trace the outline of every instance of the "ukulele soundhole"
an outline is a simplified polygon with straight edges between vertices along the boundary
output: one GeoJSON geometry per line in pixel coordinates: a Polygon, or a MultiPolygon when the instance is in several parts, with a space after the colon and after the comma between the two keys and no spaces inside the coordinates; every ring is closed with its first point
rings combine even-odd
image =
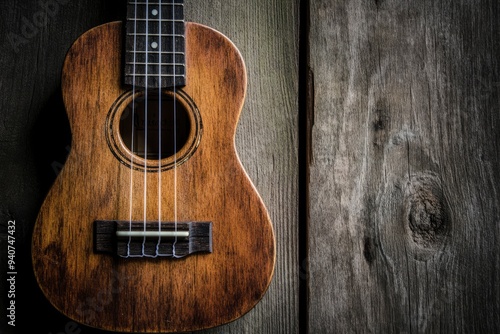
{"type": "Polygon", "coordinates": [[[175,92],[165,91],[157,91],[150,91],[147,95],[143,92],[134,93],[129,91],[121,96],[112,107],[108,116],[106,130],[108,145],[115,156],[124,164],[134,169],[152,172],[170,169],[183,163],[193,155],[201,140],[202,127],[200,114],[193,101],[181,89],[175,92]]]}
{"type": "Polygon", "coordinates": [[[181,103],[177,104],[173,97],[163,93],[161,100],[158,94],[151,94],[147,99],[142,97],[131,102],[126,108],[120,120],[119,128],[121,137],[126,147],[132,152],[142,158],[149,159],[160,160],[178,153],[181,148],[185,145],[188,139],[190,130],[190,122],[187,111],[181,103]]]}

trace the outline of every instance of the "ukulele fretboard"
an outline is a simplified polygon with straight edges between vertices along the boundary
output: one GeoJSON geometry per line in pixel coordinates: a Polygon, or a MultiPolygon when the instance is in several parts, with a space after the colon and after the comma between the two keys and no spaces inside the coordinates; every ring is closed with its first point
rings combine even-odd
{"type": "Polygon", "coordinates": [[[125,84],[146,88],[170,88],[176,86],[185,86],[185,48],[184,0],[158,0],[152,1],[138,0],[136,1],[128,1],[126,32],[125,57],[125,84]]]}

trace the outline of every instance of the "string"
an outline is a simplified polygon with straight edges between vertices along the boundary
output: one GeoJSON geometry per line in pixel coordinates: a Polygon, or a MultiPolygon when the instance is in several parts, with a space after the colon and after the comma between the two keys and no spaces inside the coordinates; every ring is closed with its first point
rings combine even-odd
{"type": "MultiPolygon", "coordinates": [[[[172,36],[173,68],[173,119],[174,127],[173,125],[174,147],[174,229],[176,233],[177,231],[178,214],[177,209],[177,167],[176,169],[177,161],[177,118],[176,89],[176,40],[175,17],[175,0],[172,0],[172,36]]],[[[175,239],[172,245],[172,256],[177,259],[176,250],[176,244],[178,240],[177,233],[175,235],[175,239]]]]}
{"type": "MultiPolygon", "coordinates": [[[[134,149],[135,117],[135,110],[136,76],[136,65],[137,43],[137,0],[134,3],[134,32],[133,53],[132,90],[132,106],[131,139],[131,153],[130,157],[131,161],[131,167],[133,164],[134,157],[133,153],[134,149]]],[[[133,168],[130,168],[130,178],[129,201],[129,232],[131,232],[132,228],[133,197],[133,168]]],[[[122,256],[127,258],[132,256],[130,253],[130,247],[132,238],[133,237],[129,236],[127,247],[127,256],[122,256]]]]}
{"type": "MultiPolygon", "coordinates": [[[[146,1],[145,22],[146,27],[145,38],[145,68],[144,107],[144,114],[145,112],[144,121],[144,127],[145,131],[144,138],[144,178],[143,207],[143,226],[144,232],[146,232],[147,212],[147,170],[148,148],[148,116],[149,112],[148,107],[148,94],[149,78],[148,74],[149,52],[149,1],[146,1]]],[[[142,245],[142,256],[149,256],[145,252],[146,237],[144,234],[142,245]]]]}
{"type": "Polygon", "coordinates": [[[158,172],[158,224],[159,236],[158,241],[156,247],[156,256],[160,256],[159,249],[161,243],[162,219],[162,152],[162,50],[163,52],[162,43],[162,4],[161,0],[159,1],[158,20],[159,51],[158,74],[158,123],[159,127],[158,134],[158,157],[159,161],[158,172]]]}

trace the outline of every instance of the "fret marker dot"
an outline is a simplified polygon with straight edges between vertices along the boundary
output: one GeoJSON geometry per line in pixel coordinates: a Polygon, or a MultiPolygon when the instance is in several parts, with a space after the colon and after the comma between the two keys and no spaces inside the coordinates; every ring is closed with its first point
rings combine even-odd
{"type": "Polygon", "coordinates": [[[152,42],[151,45],[152,48],[155,49],[158,47],[158,43],[156,42],[152,42]]]}
{"type": "Polygon", "coordinates": [[[152,15],[155,16],[159,15],[158,14],[158,10],[154,9],[152,11],[152,15]]]}

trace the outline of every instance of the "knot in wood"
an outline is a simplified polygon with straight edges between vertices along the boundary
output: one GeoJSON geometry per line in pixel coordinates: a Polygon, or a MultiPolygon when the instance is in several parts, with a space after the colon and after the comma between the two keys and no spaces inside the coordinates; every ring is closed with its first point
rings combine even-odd
{"type": "Polygon", "coordinates": [[[449,228],[448,210],[440,182],[438,178],[431,174],[423,174],[419,175],[412,175],[406,185],[405,194],[405,207],[407,223],[412,239],[418,246],[426,248],[438,248],[443,242],[449,228]]]}
{"type": "Polygon", "coordinates": [[[385,110],[383,109],[376,109],[374,113],[375,114],[375,118],[373,122],[373,128],[376,132],[377,131],[385,130],[388,125],[390,121],[389,113],[385,110]]]}

